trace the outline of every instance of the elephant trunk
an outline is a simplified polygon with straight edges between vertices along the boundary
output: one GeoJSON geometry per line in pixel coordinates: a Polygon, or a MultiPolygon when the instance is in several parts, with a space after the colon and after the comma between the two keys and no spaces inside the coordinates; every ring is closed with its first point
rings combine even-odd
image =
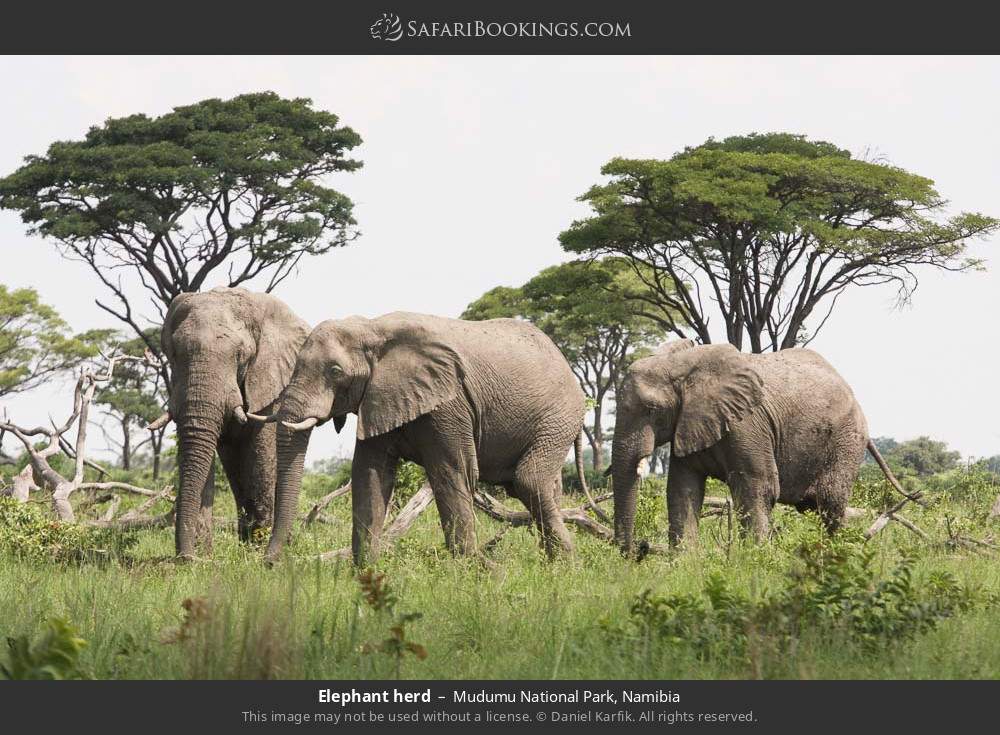
{"type": "Polygon", "coordinates": [[[178,423],[178,435],[180,482],[175,521],[175,545],[177,555],[182,558],[194,558],[195,544],[200,540],[211,537],[210,519],[204,519],[204,507],[211,508],[211,500],[204,491],[211,478],[213,461],[224,418],[224,410],[218,405],[210,404],[188,411],[178,423]]]}
{"type": "MultiPolygon", "coordinates": [[[[294,430],[280,424],[277,430],[277,481],[276,485],[274,518],[270,540],[265,556],[265,562],[272,563],[277,560],[291,533],[292,527],[297,511],[306,452],[311,434],[311,429],[294,430]]],[[[281,416],[297,416],[292,402],[283,402],[280,412],[281,416]]]]}
{"type": "Polygon", "coordinates": [[[178,437],[180,483],[175,518],[175,547],[179,558],[194,558],[196,544],[203,543],[210,549],[212,528],[211,523],[213,464],[217,445],[224,426],[229,419],[239,420],[239,413],[242,409],[242,398],[235,376],[219,390],[220,365],[207,361],[199,361],[175,379],[171,395],[172,411],[177,425],[178,437]]]}
{"type": "Polygon", "coordinates": [[[613,447],[612,469],[614,500],[614,523],[615,541],[624,554],[631,554],[633,547],[633,536],[639,483],[640,479],[639,470],[640,461],[651,454],[655,447],[655,439],[653,429],[647,425],[631,432],[616,431],[613,447]]]}

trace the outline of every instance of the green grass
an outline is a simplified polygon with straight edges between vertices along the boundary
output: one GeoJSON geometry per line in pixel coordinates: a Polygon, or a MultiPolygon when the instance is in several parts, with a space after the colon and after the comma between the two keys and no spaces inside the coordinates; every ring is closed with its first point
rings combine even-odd
{"type": "MultiPolygon", "coordinates": [[[[433,505],[378,566],[396,599],[393,613],[376,611],[364,601],[356,573],[348,563],[317,563],[310,555],[349,544],[349,498],[338,500],[327,510],[333,522],[299,531],[284,561],[269,570],[261,564],[261,549],[241,546],[230,530],[216,529],[214,556],[205,562],[174,564],[172,530],[146,531],[109,552],[67,561],[16,553],[8,544],[0,563],[0,634],[38,639],[48,619],[66,619],[87,644],[80,656],[79,668],[95,678],[379,678],[396,676],[396,659],[372,648],[389,636],[394,619],[407,612],[422,615],[405,625],[405,638],[426,648],[427,658],[403,655],[398,673],[405,678],[818,678],[995,678],[1000,676],[1000,561],[995,553],[947,546],[946,517],[966,534],[982,539],[997,530],[986,514],[997,488],[989,484],[973,492],[939,492],[931,508],[905,511],[934,539],[930,545],[895,523],[871,541],[873,570],[886,576],[907,553],[913,556],[913,585],[924,591],[934,573],[949,572],[959,583],[976,590],[977,604],[909,640],[887,640],[872,649],[854,645],[837,629],[804,630],[791,642],[779,643],[765,631],[752,630],[745,648],[716,640],[711,656],[684,641],[639,640],[614,632],[626,624],[635,598],[646,589],[657,595],[701,595],[709,578],[719,576],[734,590],[755,600],[782,589],[798,562],[797,547],[818,534],[816,520],[782,508],[776,511],[777,538],[769,544],[727,543],[723,520],[703,520],[700,549],[634,563],[593,538],[577,534],[576,558],[548,563],[528,529],[511,529],[497,546],[495,570],[446,554],[433,505]]],[[[501,526],[480,516],[480,541],[491,539],[501,526]]],[[[216,515],[232,516],[232,499],[220,492],[216,515]]],[[[877,496],[860,486],[857,497],[877,496]]],[[[649,503],[654,513],[662,513],[662,504],[649,503]]],[[[662,528],[662,517],[647,521],[662,528]]]]}

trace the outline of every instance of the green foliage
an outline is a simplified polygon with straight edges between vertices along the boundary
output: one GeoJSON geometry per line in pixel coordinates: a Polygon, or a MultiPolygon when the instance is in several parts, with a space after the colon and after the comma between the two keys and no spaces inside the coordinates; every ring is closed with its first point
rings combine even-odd
{"type": "Polygon", "coordinates": [[[80,668],[79,658],[87,643],[67,621],[59,618],[54,618],[48,621],[40,638],[33,646],[28,636],[8,637],[8,662],[0,665],[0,674],[7,680],[61,680],[90,678],[80,668]]]}
{"type": "MultiPolygon", "coordinates": [[[[582,493],[582,488],[576,467],[575,462],[568,462],[563,465],[562,470],[562,480],[564,492],[578,494],[582,493]]],[[[585,466],[584,471],[584,475],[591,491],[597,491],[606,488],[608,483],[609,478],[605,476],[603,471],[595,470],[589,467],[585,466]]]]}
{"type": "Polygon", "coordinates": [[[661,539],[665,531],[666,513],[666,482],[661,478],[649,476],[643,480],[637,496],[634,536],[638,539],[652,540],[661,539]]]}
{"type": "Polygon", "coordinates": [[[202,290],[214,269],[223,268],[230,287],[264,275],[269,276],[268,290],[289,274],[303,256],[321,254],[350,241],[356,236],[350,198],[325,185],[330,174],[355,171],[362,163],[345,156],[362,141],[332,113],[314,109],[309,99],[285,99],[272,92],[243,94],[228,100],[208,99],[153,118],[141,113],[108,120],[88,131],[82,140],[53,142],[44,155],[28,155],[23,166],[0,180],[0,208],[17,211],[33,233],[56,242],[63,253],[87,263],[124,307],[117,316],[139,332],[128,306],[126,291],[118,284],[117,269],[138,270],[139,280],[156,302],[165,307],[177,293],[202,290]]]}
{"type": "Polygon", "coordinates": [[[915,439],[897,443],[885,452],[882,452],[884,459],[894,468],[898,467],[905,473],[914,474],[920,477],[925,477],[954,469],[961,458],[960,452],[949,450],[946,442],[932,439],[926,436],[922,436],[915,439]]]}
{"type": "Polygon", "coordinates": [[[9,290],[6,286],[0,285],[0,396],[27,391],[50,379],[75,367],[85,360],[97,355],[98,347],[111,330],[96,330],[75,335],[69,333],[68,327],[53,308],[43,303],[34,289],[28,288],[9,290]]]}
{"type": "Polygon", "coordinates": [[[426,473],[422,467],[412,462],[400,461],[396,473],[396,477],[393,495],[393,503],[396,508],[402,508],[411,497],[416,494],[427,481],[426,473]]]}
{"type": "Polygon", "coordinates": [[[10,553],[20,558],[41,560],[70,561],[90,559],[100,556],[120,556],[136,545],[138,539],[136,534],[90,527],[58,521],[50,517],[35,504],[19,502],[10,496],[0,496],[0,552],[10,553]]]}
{"type": "Polygon", "coordinates": [[[709,308],[718,308],[729,341],[740,348],[746,338],[754,352],[790,347],[804,341],[807,318],[849,286],[894,282],[905,301],[916,286],[913,266],[926,265],[952,270],[980,269],[983,263],[966,255],[966,241],[996,232],[1000,221],[974,212],[945,217],[945,202],[928,179],[887,164],[858,159],[832,144],[786,133],[752,134],[690,147],[667,160],[613,159],[601,169],[609,182],[593,187],[579,199],[592,207],[592,216],[575,222],[559,236],[565,250],[578,254],[624,256],[638,269],[647,269],[655,287],[649,306],[664,323],[709,343],[709,308]],[[803,292],[801,301],[789,296],[803,292]]]}
{"type": "MultiPolygon", "coordinates": [[[[898,496],[878,466],[873,464],[863,464],[853,487],[851,496],[850,503],[856,506],[868,508],[881,509],[888,507],[898,496]]],[[[907,478],[903,478],[904,487],[909,484],[908,492],[913,492],[917,490],[907,478]]]]}
{"type": "Polygon", "coordinates": [[[607,631],[645,646],[662,644],[689,649],[702,659],[752,656],[762,645],[776,651],[788,651],[802,638],[839,640],[871,654],[934,630],[940,622],[971,610],[987,599],[946,572],[933,572],[919,583],[914,579],[915,558],[905,555],[887,575],[880,575],[873,565],[876,553],[859,534],[843,533],[831,539],[821,532],[803,540],[795,550],[795,558],[779,588],[756,596],[735,589],[721,573],[711,573],[700,592],[658,595],[646,590],[637,596],[624,623],[604,622],[607,631]]]}
{"type": "MultiPolygon", "coordinates": [[[[74,556],[24,555],[0,544],[0,620],[8,621],[4,635],[38,637],[37,621],[59,617],[73,621],[89,644],[80,657],[81,668],[98,678],[162,679],[211,678],[357,679],[394,677],[402,642],[418,641],[432,654],[422,660],[408,652],[400,657],[400,677],[446,679],[686,679],[723,678],[986,679],[1000,676],[1000,636],[996,627],[997,553],[988,547],[949,542],[949,530],[995,544],[996,521],[987,517],[995,495],[975,466],[953,471],[953,483],[927,493],[928,507],[909,504],[904,514],[931,537],[927,542],[894,522],[863,546],[869,562],[852,552],[846,565],[836,561],[835,550],[803,554],[799,548],[825,541],[818,518],[780,505],[774,511],[775,534],[768,544],[727,537],[726,516],[703,517],[698,549],[651,555],[639,564],[571,525],[577,552],[573,559],[546,561],[532,527],[511,527],[477,513],[477,535],[483,545],[505,531],[489,553],[498,570],[484,570],[473,560],[454,557],[444,548],[436,506],[432,503],[390,553],[383,554],[378,569],[390,581],[395,613],[378,612],[360,599],[356,573],[349,561],[320,563],[313,555],[351,544],[351,502],[344,498],[325,509],[328,522],[296,527],[294,549],[270,572],[261,568],[261,552],[238,542],[232,522],[237,513],[231,494],[220,488],[215,503],[217,526],[211,563],[175,565],[173,528],[142,530],[129,553],[74,556]],[[629,611],[645,589],[652,597],[692,599],[708,612],[700,624],[695,618],[688,629],[722,631],[698,646],[641,635],[629,611]],[[769,599],[778,611],[807,610],[740,633],[769,599]],[[875,591],[890,582],[902,559],[908,568],[910,592],[875,591]],[[404,621],[401,637],[392,631],[397,614],[419,611],[423,617],[404,621]],[[846,601],[859,620],[855,622],[830,601],[846,601]],[[963,611],[965,592],[972,590],[973,606],[963,611]],[[872,614],[882,604],[888,609],[884,620],[872,614]],[[906,638],[930,620],[933,627],[906,638]]],[[[855,546],[875,515],[851,521],[834,542],[855,546]]],[[[663,541],[662,477],[644,481],[657,506],[658,541],[663,541]]],[[[707,493],[724,496],[726,486],[713,481],[707,493]]],[[[496,494],[509,508],[522,510],[519,501],[496,494]]],[[[125,497],[122,510],[144,499],[125,497]]],[[[302,498],[302,513],[314,501],[302,498]]],[[[44,506],[28,505],[44,517],[44,506]]],[[[120,477],[142,478],[138,471],[120,477]]]]}
{"type": "Polygon", "coordinates": [[[932,495],[942,496],[970,508],[986,508],[1000,493],[1000,479],[997,474],[989,470],[983,461],[952,469],[926,478],[922,483],[922,488],[932,495]]]}

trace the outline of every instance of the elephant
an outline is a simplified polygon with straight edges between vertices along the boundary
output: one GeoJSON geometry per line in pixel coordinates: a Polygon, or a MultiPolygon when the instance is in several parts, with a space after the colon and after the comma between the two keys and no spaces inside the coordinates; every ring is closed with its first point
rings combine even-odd
{"type": "Polygon", "coordinates": [[[775,502],[817,512],[828,531],[834,532],[844,520],[850,493],[867,446],[893,484],[899,487],[869,439],[866,419],[849,386],[826,360],[810,349],[794,348],[766,354],[745,354],[730,345],[696,345],[690,339],[670,342],[656,354],[636,361],[629,369],[618,397],[611,470],[613,476],[615,541],[624,553],[632,553],[637,489],[646,462],[657,446],[671,443],[667,489],[669,539],[672,545],[695,542],[707,478],[712,477],[728,483],[743,530],[761,540],[769,535],[771,511],[775,502]]]}
{"type": "MultiPolygon", "coordinates": [[[[528,508],[548,555],[572,553],[573,545],[557,504],[563,462],[581,431],[585,408],[584,394],[562,354],[546,335],[528,322],[511,319],[469,321],[396,311],[373,319],[358,317],[321,322],[312,332],[299,353],[292,377],[278,400],[278,411],[265,420],[278,421],[299,432],[293,456],[300,466],[311,429],[331,419],[339,432],[349,412],[358,415],[352,474],[352,551],[355,564],[361,568],[378,560],[382,528],[391,496],[397,464],[402,458],[424,466],[438,509],[447,547],[455,554],[477,555],[472,498],[478,479],[502,486],[528,508]]],[[[268,559],[276,559],[288,537],[297,504],[298,485],[280,479],[290,466],[279,463],[279,481],[268,559]]]]}
{"type": "Polygon", "coordinates": [[[269,411],[293,372],[296,355],[310,332],[309,326],[276,297],[239,288],[218,287],[203,293],[181,293],[170,302],[161,334],[161,345],[172,373],[168,412],[159,421],[175,420],[178,434],[180,483],[175,518],[175,545],[178,558],[194,559],[196,543],[201,542],[206,550],[211,550],[211,509],[214,491],[212,472],[214,455],[217,450],[237,503],[239,538],[250,541],[256,530],[271,526],[279,455],[291,441],[293,432],[284,427],[264,426],[247,420],[247,412],[269,411]]]}

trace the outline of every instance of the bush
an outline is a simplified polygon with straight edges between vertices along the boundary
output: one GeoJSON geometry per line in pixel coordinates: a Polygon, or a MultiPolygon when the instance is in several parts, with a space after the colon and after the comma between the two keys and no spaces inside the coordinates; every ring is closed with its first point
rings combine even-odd
{"type": "Polygon", "coordinates": [[[50,517],[38,505],[19,502],[11,497],[0,497],[0,551],[11,553],[19,557],[63,561],[81,560],[98,556],[120,555],[135,546],[139,537],[133,532],[123,532],[117,529],[99,529],[59,521],[50,517]]]}
{"type": "Polygon", "coordinates": [[[424,469],[420,466],[414,463],[406,461],[401,461],[397,468],[393,497],[393,503],[396,509],[403,507],[410,498],[418,492],[423,485],[428,481],[424,469]]]}
{"type": "Polygon", "coordinates": [[[660,644],[688,649],[703,661],[728,656],[747,657],[764,642],[775,651],[787,651],[807,636],[845,641],[866,652],[876,652],[934,629],[941,621],[970,610],[984,598],[976,591],[960,584],[947,572],[933,572],[919,584],[913,576],[914,558],[905,555],[888,575],[880,576],[873,567],[874,548],[866,547],[862,536],[845,531],[831,538],[819,531],[800,542],[781,587],[756,598],[735,590],[720,573],[711,573],[700,592],[663,596],[645,590],[635,599],[623,624],[602,623],[611,634],[648,646],[660,644]]]}
{"type": "Polygon", "coordinates": [[[923,484],[923,488],[930,493],[937,493],[960,503],[988,507],[994,500],[1000,490],[997,475],[990,471],[983,462],[979,462],[938,474],[926,479],[923,484]]]}

